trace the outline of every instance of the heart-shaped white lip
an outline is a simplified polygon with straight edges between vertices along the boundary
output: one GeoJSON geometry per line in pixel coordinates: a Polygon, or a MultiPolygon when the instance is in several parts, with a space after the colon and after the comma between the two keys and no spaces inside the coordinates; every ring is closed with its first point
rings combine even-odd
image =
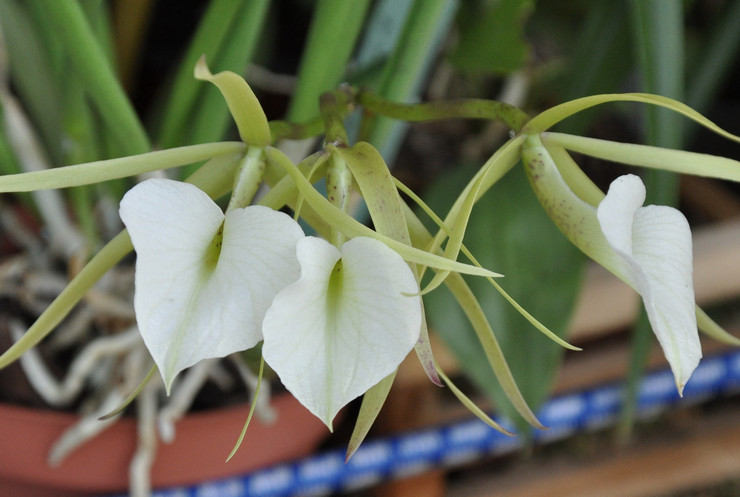
{"type": "Polygon", "coordinates": [[[676,209],[665,206],[642,206],[646,192],[642,181],[636,175],[626,175],[618,178],[611,184],[608,193],[597,209],[597,217],[603,233],[611,248],[621,257],[625,264],[629,282],[642,296],[649,320],[673,371],[680,393],[701,359],[701,347],[698,335],[693,284],[692,243],[689,225],[685,217],[676,209]]]}
{"type": "Polygon", "coordinates": [[[141,335],[162,375],[168,389],[179,372],[205,358],[220,357],[251,348],[262,339],[262,320],[275,295],[300,276],[295,246],[304,235],[297,223],[288,216],[265,207],[257,206],[231,210],[225,215],[206,194],[193,185],[165,179],[150,179],[131,189],[121,201],[120,215],[128,230],[137,254],[134,306],[141,335]]]}
{"type": "Polygon", "coordinates": [[[331,429],[333,418],[342,407],[393,372],[417,342],[422,322],[422,307],[418,284],[408,264],[395,252],[379,241],[365,237],[352,238],[339,249],[320,238],[308,237],[298,242],[297,253],[301,268],[301,278],[278,293],[266,315],[263,327],[264,337],[263,354],[267,363],[275,370],[288,390],[305,406],[331,429]]]}

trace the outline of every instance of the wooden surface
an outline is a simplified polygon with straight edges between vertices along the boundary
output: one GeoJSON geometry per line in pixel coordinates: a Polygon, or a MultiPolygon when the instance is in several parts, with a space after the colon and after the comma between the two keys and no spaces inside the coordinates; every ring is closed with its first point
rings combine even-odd
{"type": "Polygon", "coordinates": [[[740,478],[740,406],[735,405],[720,412],[686,420],[685,426],[673,426],[649,440],[643,440],[625,449],[586,449],[581,455],[564,454],[545,460],[520,464],[507,471],[497,470],[495,463],[482,467],[448,487],[446,497],[643,497],[670,496],[679,491],[710,485],[716,482],[740,478]]]}

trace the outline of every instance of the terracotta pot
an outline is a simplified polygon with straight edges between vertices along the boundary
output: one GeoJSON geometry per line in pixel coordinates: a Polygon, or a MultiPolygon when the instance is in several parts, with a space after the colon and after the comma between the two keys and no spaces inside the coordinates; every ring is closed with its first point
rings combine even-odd
{"type": "MultiPolygon", "coordinates": [[[[94,440],[75,451],[59,467],[51,468],[46,461],[49,448],[64,430],[77,421],[77,417],[71,414],[23,408],[0,404],[0,497],[82,496],[125,491],[128,486],[128,465],[135,449],[136,428],[134,419],[122,419],[94,440]]],[[[247,416],[249,406],[239,406],[188,415],[176,425],[177,435],[173,444],[160,443],[152,475],[153,487],[163,487],[185,485],[246,473],[259,468],[308,455],[328,433],[326,427],[291,396],[286,394],[273,398],[273,405],[278,415],[276,423],[267,425],[254,418],[239,451],[227,464],[224,460],[232,448],[247,416]]]]}

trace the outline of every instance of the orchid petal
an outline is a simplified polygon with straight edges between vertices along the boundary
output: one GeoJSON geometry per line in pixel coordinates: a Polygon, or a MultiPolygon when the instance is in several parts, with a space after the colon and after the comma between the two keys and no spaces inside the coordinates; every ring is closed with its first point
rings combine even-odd
{"type": "Polygon", "coordinates": [[[611,185],[605,199],[598,205],[597,214],[603,233],[610,245],[623,259],[630,269],[631,284],[642,296],[650,322],[674,373],[680,392],[701,359],[701,348],[698,336],[692,276],[692,256],[691,235],[688,223],[683,215],[674,208],[663,206],[652,206],[642,207],[645,197],[645,187],[637,176],[627,175],[616,179],[611,185]]]}
{"type": "Polygon", "coordinates": [[[266,361],[276,372],[287,389],[307,408],[331,429],[333,418],[342,407],[394,372],[418,340],[422,321],[421,306],[417,282],[407,263],[394,251],[381,242],[367,237],[357,237],[347,242],[339,249],[320,238],[308,237],[298,242],[297,255],[301,268],[300,279],[282,290],[275,298],[263,321],[264,346],[262,351],[266,361]]]}
{"type": "Polygon", "coordinates": [[[127,227],[137,254],[134,304],[141,335],[161,373],[168,389],[179,372],[205,358],[220,357],[252,347],[262,339],[261,322],[275,294],[299,277],[299,268],[295,255],[295,246],[303,234],[299,226],[287,215],[259,206],[231,210],[225,215],[209,197],[195,186],[170,180],[151,179],[128,191],[121,202],[120,215],[127,227]]]}
{"type": "Polygon", "coordinates": [[[572,243],[597,262],[634,288],[642,296],[649,320],[670,364],[680,393],[698,363],[702,353],[698,337],[692,278],[692,261],[691,236],[687,222],[681,213],[669,207],[655,206],[642,207],[645,197],[644,187],[638,177],[631,175],[617,179],[597,208],[578,197],[564,180],[558,167],[573,167],[571,162],[555,164],[549,151],[542,143],[538,135],[528,136],[522,151],[522,157],[531,185],[541,203],[553,221],[572,243]]]}
{"type": "Polygon", "coordinates": [[[271,134],[267,118],[256,96],[243,78],[234,72],[228,71],[223,71],[213,75],[207,65],[205,55],[203,55],[196,64],[193,75],[197,79],[211,82],[219,89],[236,123],[241,139],[245,144],[261,147],[271,144],[271,134]]]}

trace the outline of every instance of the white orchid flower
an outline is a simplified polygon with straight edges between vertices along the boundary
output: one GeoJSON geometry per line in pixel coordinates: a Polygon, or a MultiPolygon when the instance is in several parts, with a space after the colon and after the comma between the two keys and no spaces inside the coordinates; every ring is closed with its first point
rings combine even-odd
{"type": "Polygon", "coordinates": [[[301,269],[301,278],[278,293],[266,315],[263,326],[264,339],[263,354],[266,361],[276,372],[287,389],[306,407],[332,430],[332,420],[342,407],[394,372],[418,340],[422,323],[422,308],[417,281],[407,263],[394,251],[378,240],[367,237],[356,237],[343,244],[339,249],[322,239],[308,236],[298,242],[297,254],[301,269]]]}
{"type": "Polygon", "coordinates": [[[168,389],[179,372],[205,358],[221,357],[253,347],[262,339],[262,321],[275,295],[299,277],[299,268],[295,253],[297,242],[305,236],[298,224],[287,215],[262,206],[232,209],[226,214],[203,192],[193,185],[164,179],[150,179],[131,189],[121,201],[120,215],[128,230],[137,254],[134,306],[141,335],[162,375],[168,389]]]}
{"type": "Polygon", "coordinates": [[[226,214],[203,192],[190,184],[153,178],[131,189],[121,202],[120,212],[137,252],[134,305],[141,334],[168,387],[179,372],[205,358],[220,357],[251,348],[264,338],[263,355],[292,394],[331,429],[331,422],[340,408],[392,373],[417,342],[422,324],[422,310],[418,284],[408,264],[394,251],[378,240],[357,236],[338,249],[321,238],[305,237],[297,223],[286,215],[260,205],[228,210],[226,214]]]}
{"type": "Polygon", "coordinates": [[[645,187],[640,179],[633,175],[622,176],[612,183],[606,196],[596,207],[584,201],[574,193],[563,178],[548,149],[543,146],[538,135],[528,136],[522,152],[523,161],[535,193],[552,219],[568,238],[585,253],[631,286],[642,296],[649,320],[673,372],[680,393],[701,359],[701,348],[698,335],[692,275],[692,241],[688,222],[678,210],[664,206],[642,206],[645,199],[645,187]]]}

